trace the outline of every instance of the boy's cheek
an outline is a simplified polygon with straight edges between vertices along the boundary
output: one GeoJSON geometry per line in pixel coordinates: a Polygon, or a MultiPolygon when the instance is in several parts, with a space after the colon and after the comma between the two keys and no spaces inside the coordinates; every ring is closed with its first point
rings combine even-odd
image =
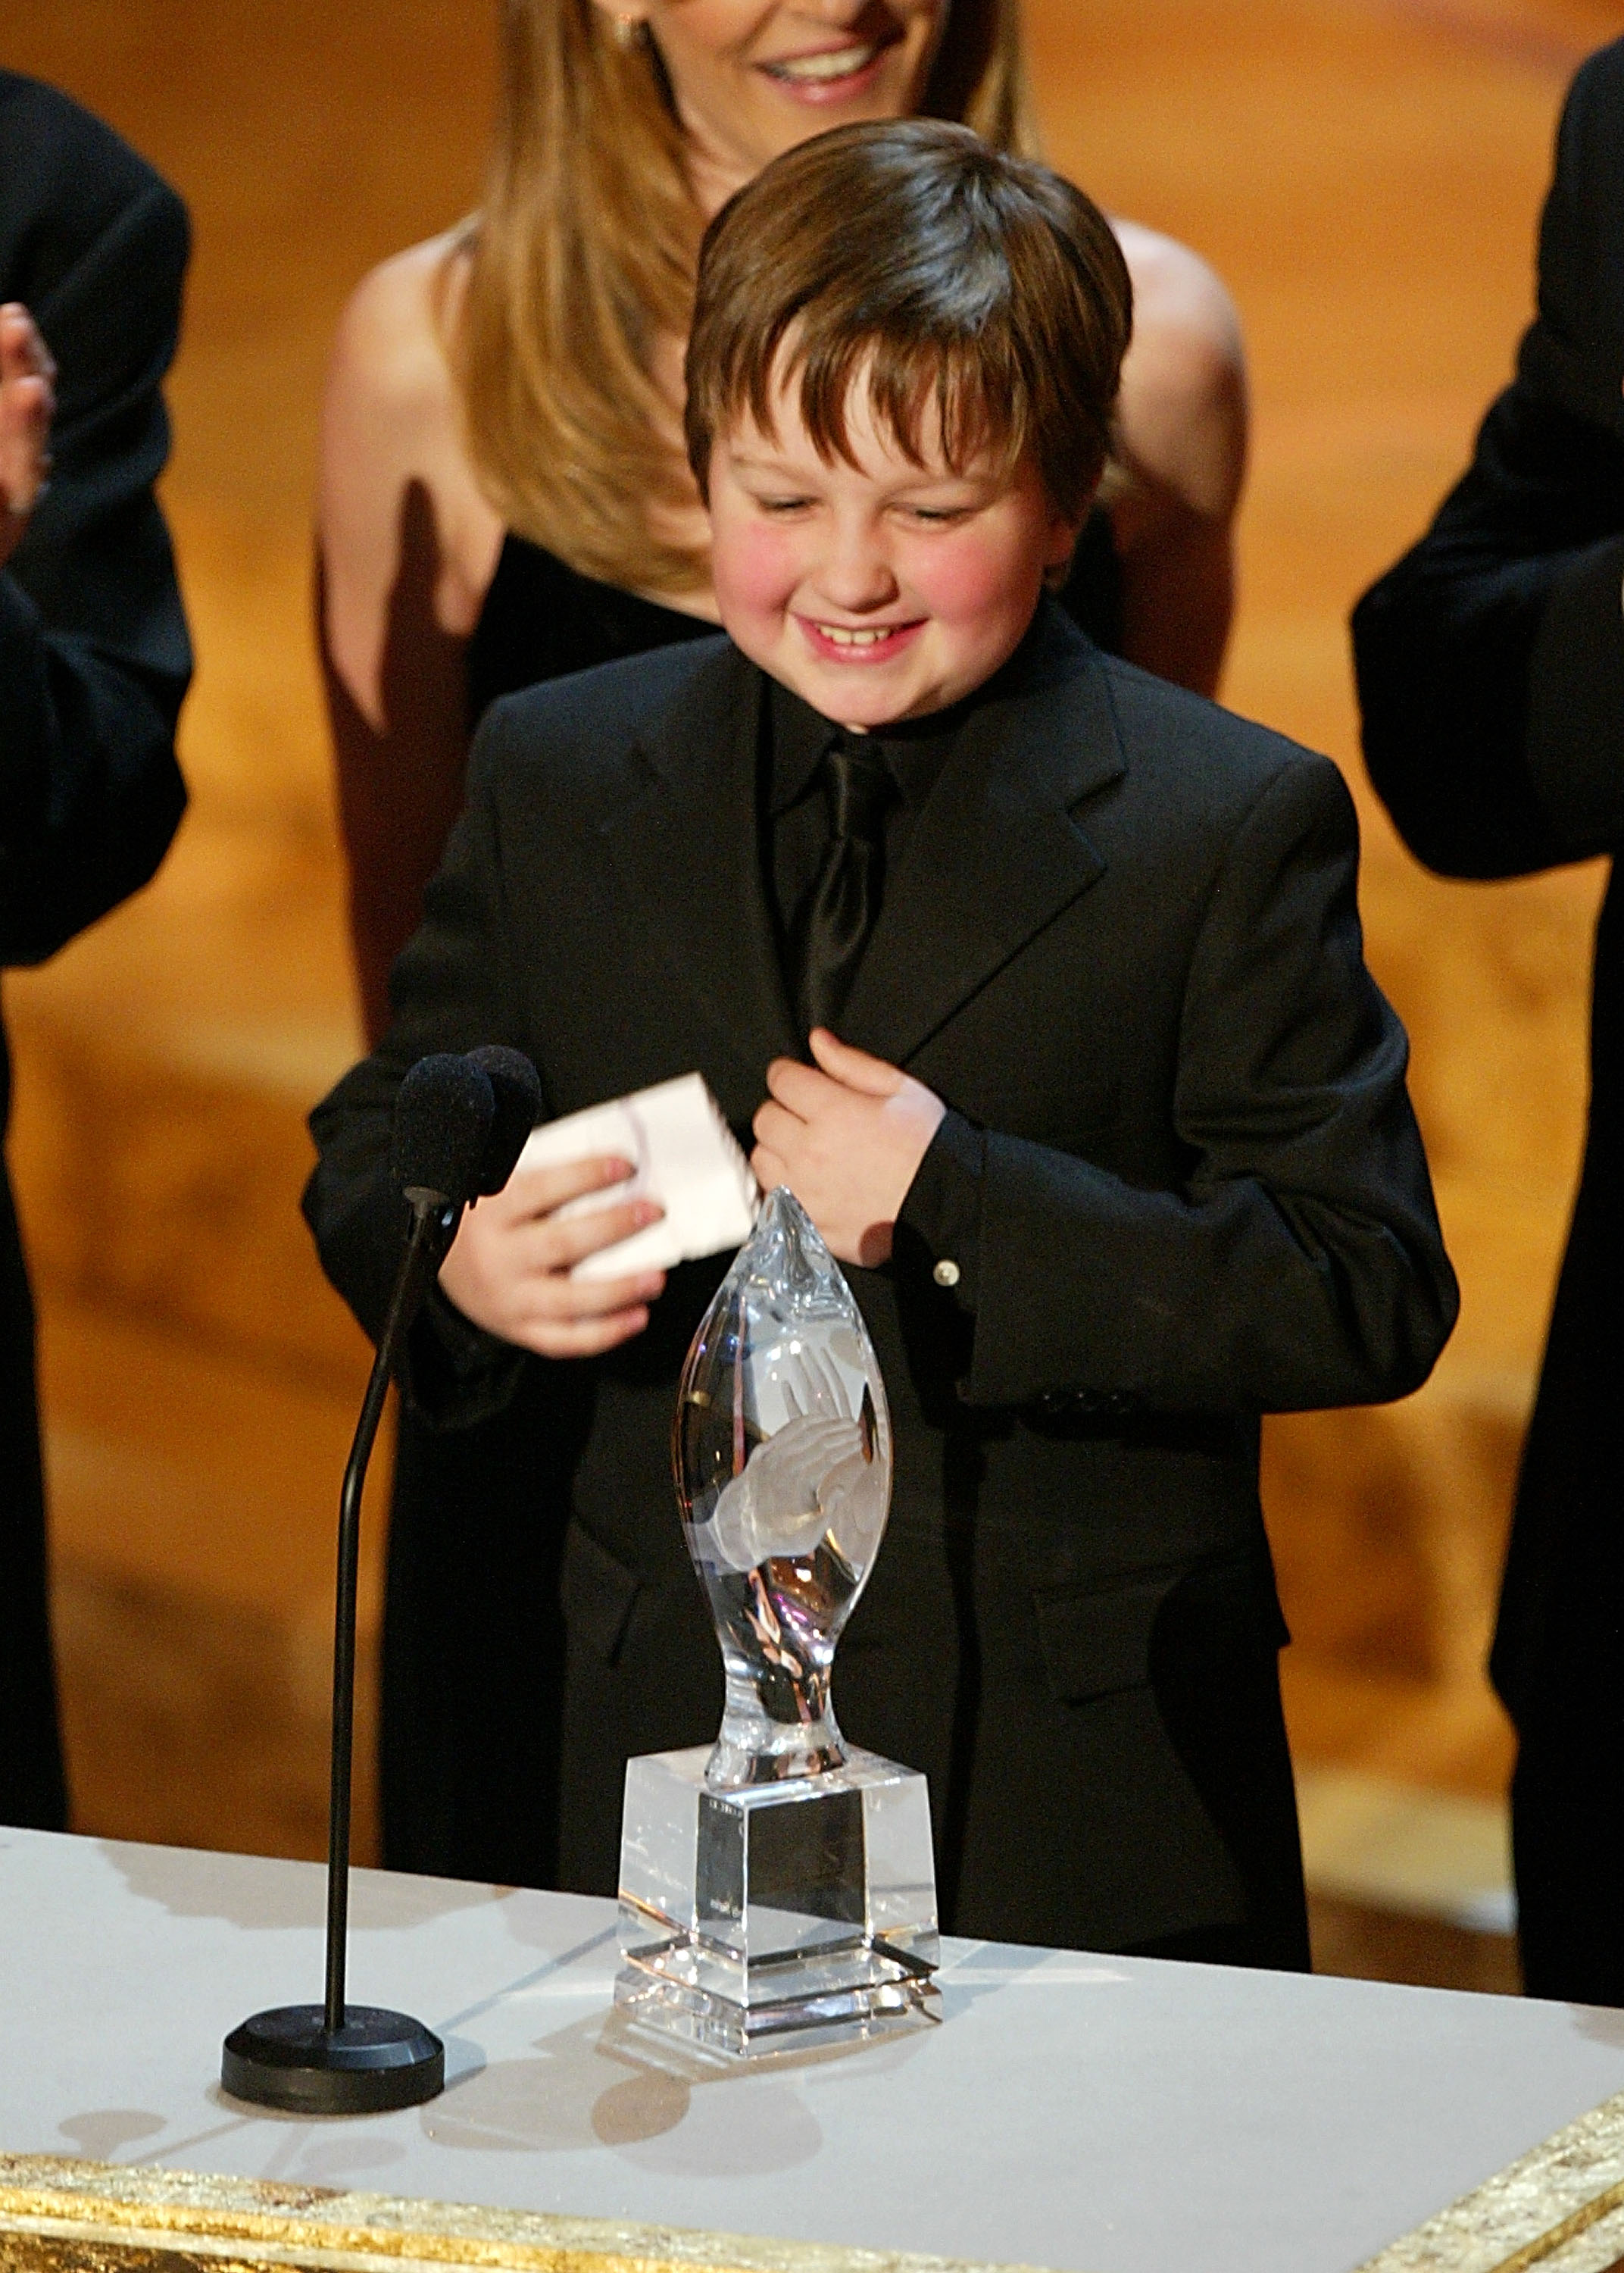
{"type": "Polygon", "coordinates": [[[730,629],[733,617],[758,621],[782,615],[794,590],[797,580],[791,548],[781,532],[758,522],[752,525],[719,521],[714,532],[712,562],[714,591],[724,622],[730,629]]]}
{"type": "Polygon", "coordinates": [[[1035,566],[1025,548],[992,546],[968,539],[962,545],[943,545],[920,566],[914,581],[914,589],[942,624],[969,629],[1009,611],[1030,592],[1034,598],[1043,578],[1041,566],[1035,566]]]}

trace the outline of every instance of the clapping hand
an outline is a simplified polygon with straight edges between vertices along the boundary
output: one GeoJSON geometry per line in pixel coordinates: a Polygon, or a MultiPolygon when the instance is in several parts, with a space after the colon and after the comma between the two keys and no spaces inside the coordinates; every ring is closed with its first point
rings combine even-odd
{"type": "Polygon", "coordinates": [[[0,305],[0,566],[10,559],[46,485],[50,469],[49,436],[55,409],[55,364],[26,308],[15,302],[0,305]]]}

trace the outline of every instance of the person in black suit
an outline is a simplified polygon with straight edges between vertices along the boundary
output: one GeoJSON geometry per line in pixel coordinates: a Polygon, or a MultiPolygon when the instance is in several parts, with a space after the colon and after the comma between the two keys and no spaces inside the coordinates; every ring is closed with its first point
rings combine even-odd
{"type": "MultiPolygon", "coordinates": [[[[1427,866],[1453,877],[1505,878],[1618,850],[1624,832],[1624,43],[1615,41],[1584,64],[1568,92],[1539,236],[1538,316],[1521,343],[1515,379],[1487,412],[1471,467],[1422,540],[1358,604],[1353,632],[1370,776],[1409,845],[1427,866]]],[[[1511,1802],[1522,1956],[1529,1993],[1624,2005],[1624,1925],[1616,1893],[1624,1870],[1624,1532],[1617,1505],[1624,1462],[1624,908],[1615,871],[1600,918],[1595,951],[1590,1121],[1583,1167],[1523,1465],[1490,1672],[1519,1735],[1511,1802]]]]}
{"type": "MultiPolygon", "coordinates": [[[[0,964],[37,964],[150,878],[171,840],[185,803],[173,735],[191,662],[168,536],[152,488],[168,450],[160,384],[175,350],[189,235],[183,206],[152,169],[107,127],[53,88],[0,71],[0,964]]],[[[29,1291],[11,1190],[0,1172],[0,1821],[59,1829],[67,1812],[47,1610],[45,1524],[29,1291]]],[[[0,1033],[0,1128],[9,1102],[9,1069],[0,1033]]]]}
{"type": "MultiPolygon", "coordinates": [[[[1294,1804],[1276,1677],[1282,1628],[1256,1490],[1260,1412],[1400,1395],[1425,1377],[1454,1320],[1455,1291],[1403,1085],[1404,1037],[1361,962],[1352,806],[1333,766],[1096,649],[1051,600],[1101,466],[1131,297],[1107,224],[1076,190],[951,125],[915,122],[837,131],[774,162],[707,233],[688,371],[689,453],[712,516],[714,582],[730,634],[618,662],[498,703],[478,739],[469,800],[397,978],[391,1032],[312,1116],[321,1159],[306,1199],[329,1273],[376,1334],[400,1242],[386,1159],[393,1097],[421,1054],[499,1039],[534,1057],[553,1114],[699,1067],[737,1128],[753,1127],[758,1178],[790,1185],[850,1272],[892,1401],[897,1480],[887,1543],[842,1647],[837,1707],[853,1739],[930,1774],[944,1917],[969,1933],[1301,1967],[1308,1959],[1294,1804]]],[[[669,1444],[677,1371],[722,1265],[583,1283],[568,1266],[644,1219],[632,1205],[559,1219],[556,1206],[624,1173],[624,1163],[526,1172],[465,1217],[412,1348],[405,1387],[423,1414],[452,1431],[519,1394],[534,1399],[538,1506],[565,1485],[563,1879],[612,1891],[625,1758],[715,1736],[721,1668],[670,1492],[669,1444]]]]}

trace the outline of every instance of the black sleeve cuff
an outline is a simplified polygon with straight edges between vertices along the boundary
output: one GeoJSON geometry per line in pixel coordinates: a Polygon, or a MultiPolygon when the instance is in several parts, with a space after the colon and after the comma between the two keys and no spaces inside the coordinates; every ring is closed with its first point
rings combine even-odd
{"type": "Polygon", "coordinates": [[[418,1418],[431,1429],[466,1428],[500,1411],[512,1399],[524,1365],[525,1353],[468,1320],[436,1284],[409,1332],[399,1374],[402,1395],[418,1418]]]}
{"type": "Polygon", "coordinates": [[[1530,668],[1526,767],[1533,787],[1568,859],[1616,851],[1624,836],[1624,539],[1614,538],[1589,549],[1561,575],[1543,611],[1530,668]]]}
{"type": "Polygon", "coordinates": [[[947,1294],[960,1310],[973,1315],[977,1302],[977,1266],[986,1157],[985,1132],[951,1109],[947,1112],[909,1188],[898,1219],[897,1261],[903,1270],[927,1277],[933,1287],[947,1294]]]}

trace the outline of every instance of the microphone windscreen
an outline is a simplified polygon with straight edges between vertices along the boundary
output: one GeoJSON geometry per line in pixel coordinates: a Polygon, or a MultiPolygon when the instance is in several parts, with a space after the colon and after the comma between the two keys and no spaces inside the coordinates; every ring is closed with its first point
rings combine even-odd
{"type": "Polygon", "coordinates": [[[474,1191],[496,1110],[491,1084],[484,1074],[458,1054],[441,1053],[421,1059],[407,1074],[397,1095],[393,1128],[392,1169],[396,1187],[408,1193],[428,1192],[440,1203],[460,1207],[474,1191]]]}
{"type": "Polygon", "coordinates": [[[543,1115],[543,1096],[540,1078],[530,1061],[518,1050],[498,1045],[486,1045],[468,1053],[468,1062],[483,1072],[490,1084],[495,1101],[494,1115],[473,1190],[476,1196],[493,1196],[504,1188],[533,1129],[543,1115]]]}

